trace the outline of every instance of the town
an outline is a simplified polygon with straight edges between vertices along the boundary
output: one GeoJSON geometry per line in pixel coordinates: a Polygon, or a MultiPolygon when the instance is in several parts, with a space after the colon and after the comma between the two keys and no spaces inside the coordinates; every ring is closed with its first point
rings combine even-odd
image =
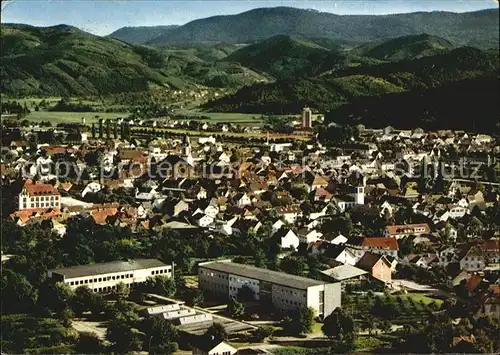
{"type": "Polygon", "coordinates": [[[0,190],[1,278],[1,354],[323,355],[330,354],[500,354],[500,130],[499,110],[500,24],[498,0],[451,1],[447,0],[378,1],[366,0],[306,1],[286,0],[246,1],[202,1],[2,0],[1,6],[0,190]]]}
{"type": "Polygon", "coordinates": [[[345,143],[321,143],[314,127],[322,124],[322,116],[305,107],[289,135],[254,132],[258,138],[246,142],[226,134],[235,128],[228,122],[223,131],[208,134],[202,124],[182,134],[150,130],[146,137],[140,126],[156,128],[179,125],[168,118],[136,123],[126,120],[100,121],[98,127],[84,123],[51,127],[4,127],[4,138],[14,137],[2,147],[2,208],[7,217],[2,226],[4,281],[3,302],[21,312],[40,307],[69,328],[81,333],[75,347],[88,354],[111,345],[115,352],[137,351],[172,352],[190,349],[197,354],[269,353],[294,345],[346,352],[365,347],[367,339],[394,351],[434,352],[437,340],[450,352],[494,350],[498,345],[494,336],[500,316],[500,282],[498,268],[500,262],[498,141],[490,135],[456,131],[369,129],[359,126],[345,143]],[[430,330],[445,326],[449,334],[440,338],[430,330]],[[42,140],[57,133],[58,144],[42,140]],[[487,328],[479,330],[472,325],[486,322],[487,328]]]}

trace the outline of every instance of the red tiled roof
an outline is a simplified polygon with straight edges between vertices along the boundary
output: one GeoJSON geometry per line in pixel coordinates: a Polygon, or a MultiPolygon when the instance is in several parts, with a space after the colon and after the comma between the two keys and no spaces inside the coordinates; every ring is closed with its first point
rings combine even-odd
{"type": "Polygon", "coordinates": [[[485,241],[484,245],[484,249],[488,251],[500,251],[500,239],[496,239],[498,240],[489,240],[485,241]]]}
{"type": "Polygon", "coordinates": [[[471,292],[475,290],[479,285],[482,282],[483,278],[477,275],[472,275],[467,281],[466,286],[465,286],[468,291],[471,292]]]}
{"type": "Polygon", "coordinates": [[[429,225],[425,223],[426,224],[415,224],[401,225],[397,225],[387,226],[386,228],[387,232],[391,235],[405,234],[410,233],[416,229],[418,228],[419,229],[424,228],[424,233],[429,233],[430,231],[429,225]]]}
{"type": "Polygon", "coordinates": [[[48,184],[43,184],[37,183],[33,184],[30,180],[27,180],[23,187],[27,192],[30,196],[56,195],[60,195],[56,188],[52,185],[48,184]]]}
{"type": "Polygon", "coordinates": [[[361,245],[364,247],[374,248],[378,248],[394,250],[398,250],[398,243],[396,238],[390,237],[365,237],[363,240],[361,245]]]}

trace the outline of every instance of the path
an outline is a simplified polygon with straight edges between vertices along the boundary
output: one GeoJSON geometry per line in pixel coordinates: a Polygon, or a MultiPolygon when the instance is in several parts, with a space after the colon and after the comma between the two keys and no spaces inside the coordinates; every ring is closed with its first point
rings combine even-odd
{"type": "Polygon", "coordinates": [[[400,279],[392,280],[392,284],[398,288],[406,288],[412,290],[428,293],[438,297],[443,297],[456,299],[460,299],[458,296],[447,291],[433,287],[434,286],[420,284],[410,280],[400,279]]]}
{"type": "Polygon", "coordinates": [[[72,327],[80,333],[94,333],[102,340],[106,340],[106,332],[107,328],[102,326],[102,322],[81,321],[75,320],[72,323],[72,327]]]}

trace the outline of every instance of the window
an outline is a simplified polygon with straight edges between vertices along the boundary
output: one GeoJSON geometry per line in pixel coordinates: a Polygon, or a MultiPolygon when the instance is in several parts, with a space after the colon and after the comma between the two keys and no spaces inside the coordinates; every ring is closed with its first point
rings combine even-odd
{"type": "Polygon", "coordinates": [[[74,285],[74,282],[72,281],[71,280],[70,285],[74,285]]]}

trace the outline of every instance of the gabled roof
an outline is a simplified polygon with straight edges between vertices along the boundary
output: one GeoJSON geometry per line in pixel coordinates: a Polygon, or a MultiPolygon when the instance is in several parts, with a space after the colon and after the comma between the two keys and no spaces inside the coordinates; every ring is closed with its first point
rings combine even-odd
{"type": "Polygon", "coordinates": [[[368,272],[359,268],[345,264],[347,265],[342,265],[326,270],[322,271],[322,273],[330,277],[331,277],[337,281],[341,281],[349,279],[354,278],[367,274],[368,272]]]}
{"type": "Polygon", "coordinates": [[[397,239],[393,237],[363,237],[359,238],[355,237],[348,240],[348,244],[356,245],[367,248],[387,249],[390,250],[399,250],[397,239]]]}
{"type": "Polygon", "coordinates": [[[370,253],[365,253],[361,259],[356,263],[356,267],[358,267],[369,272],[371,272],[374,265],[380,260],[382,260],[388,267],[392,267],[388,260],[384,256],[376,254],[370,253]]]}
{"type": "Polygon", "coordinates": [[[23,187],[30,196],[44,196],[46,195],[59,196],[60,194],[56,188],[52,185],[50,184],[34,183],[33,184],[31,180],[27,180],[24,185],[23,187]]]}
{"type": "Polygon", "coordinates": [[[417,229],[424,229],[424,233],[428,233],[430,232],[430,228],[428,224],[426,223],[422,223],[424,224],[418,224],[396,225],[388,226],[387,225],[386,230],[390,235],[394,235],[411,233],[417,229]]]}

